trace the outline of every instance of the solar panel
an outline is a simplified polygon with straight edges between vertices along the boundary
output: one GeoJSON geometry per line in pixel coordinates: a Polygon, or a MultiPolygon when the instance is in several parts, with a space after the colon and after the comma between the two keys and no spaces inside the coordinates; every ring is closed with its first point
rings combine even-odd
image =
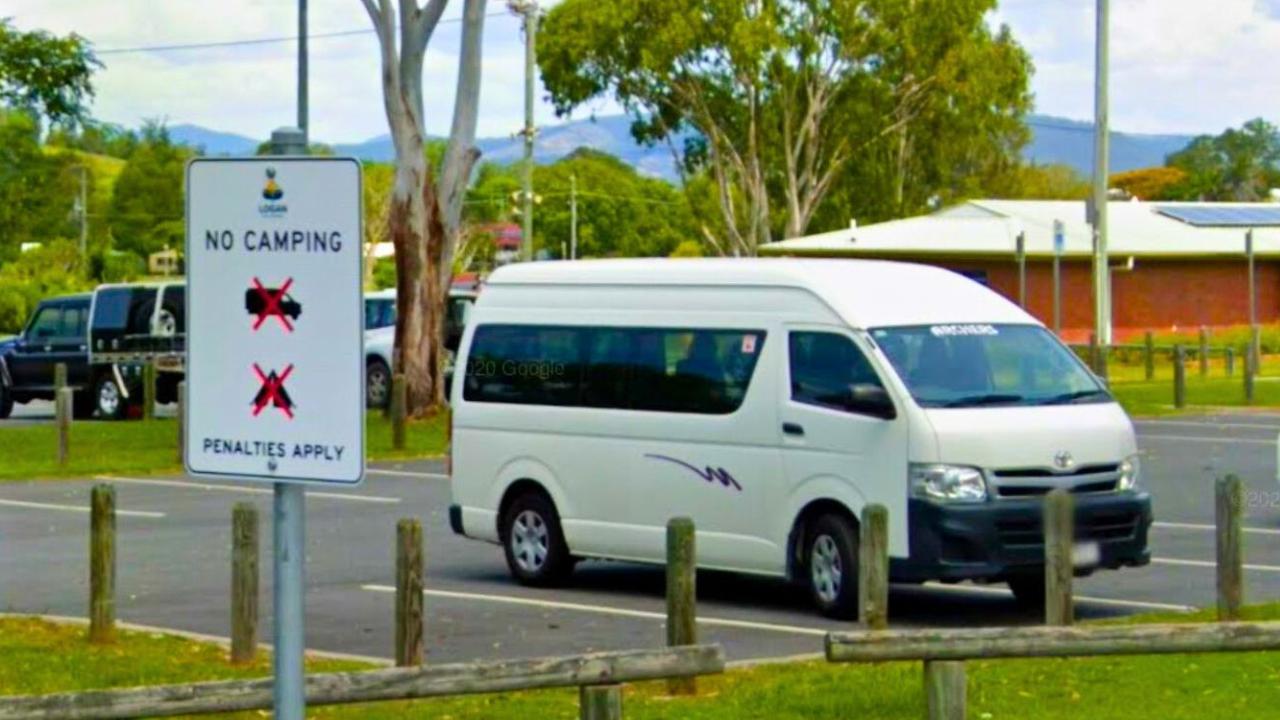
{"type": "Polygon", "coordinates": [[[1261,205],[1255,206],[1157,206],[1156,210],[1161,214],[1196,227],[1255,227],[1280,226],[1280,205],[1261,205]]]}

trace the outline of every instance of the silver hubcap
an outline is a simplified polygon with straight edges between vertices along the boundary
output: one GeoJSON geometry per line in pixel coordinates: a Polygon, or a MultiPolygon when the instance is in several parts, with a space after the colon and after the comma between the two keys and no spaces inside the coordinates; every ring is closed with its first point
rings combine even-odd
{"type": "Polygon", "coordinates": [[[842,587],[843,567],[842,561],[834,539],[827,535],[821,535],[813,542],[810,561],[813,588],[818,596],[823,602],[830,603],[835,601],[842,587]]]}
{"type": "Polygon", "coordinates": [[[540,571],[547,559],[549,544],[549,531],[542,517],[534,511],[526,510],[518,514],[512,526],[509,541],[516,564],[525,572],[535,573],[540,571]]]}
{"type": "Polygon", "coordinates": [[[367,379],[369,403],[375,407],[380,406],[385,403],[388,396],[388,383],[386,374],[380,367],[369,371],[367,379]]]}
{"type": "Polygon", "coordinates": [[[115,414],[119,410],[120,397],[118,388],[114,382],[108,381],[101,384],[99,388],[99,410],[105,415],[110,416],[115,414]]]}

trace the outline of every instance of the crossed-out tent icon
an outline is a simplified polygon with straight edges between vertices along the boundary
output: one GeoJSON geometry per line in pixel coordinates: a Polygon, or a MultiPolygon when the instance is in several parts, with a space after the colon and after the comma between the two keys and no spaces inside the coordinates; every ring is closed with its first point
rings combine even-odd
{"type": "Polygon", "coordinates": [[[283,385],[295,367],[291,364],[287,365],[279,375],[274,369],[265,374],[258,364],[254,363],[252,368],[260,384],[260,388],[252,401],[252,416],[257,417],[269,404],[278,409],[291,421],[294,417],[293,409],[294,404],[283,385]]]}

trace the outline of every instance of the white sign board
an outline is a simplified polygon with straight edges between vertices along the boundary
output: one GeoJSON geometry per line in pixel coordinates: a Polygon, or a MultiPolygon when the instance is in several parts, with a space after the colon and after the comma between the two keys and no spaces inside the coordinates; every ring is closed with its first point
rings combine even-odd
{"type": "Polygon", "coordinates": [[[196,158],[187,166],[187,342],[186,469],[193,475],[268,481],[357,484],[364,474],[364,366],[362,276],[361,173],[358,161],[342,158],[268,157],[260,158],[196,158]]]}

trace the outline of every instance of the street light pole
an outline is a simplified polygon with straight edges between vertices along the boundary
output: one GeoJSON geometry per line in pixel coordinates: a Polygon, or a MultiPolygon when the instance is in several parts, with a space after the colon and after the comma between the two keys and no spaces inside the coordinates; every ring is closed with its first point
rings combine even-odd
{"type": "Polygon", "coordinates": [[[1112,343],[1112,319],[1107,224],[1107,196],[1109,152],[1108,90],[1109,68],[1109,0],[1097,0],[1096,21],[1095,115],[1093,184],[1090,222],[1093,226],[1094,248],[1094,285],[1095,331],[1098,344],[1105,348],[1112,343]]]}
{"type": "Polygon", "coordinates": [[[576,179],[576,174],[571,174],[571,228],[570,251],[569,255],[570,259],[577,260],[578,221],[577,204],[576,179]]]}
{"type": "Polygon", "coordinates": [[[298,31],[297,126],[302,132],[305,141],[309,143],[309,126],[308,75],[307,0],[298,0],[298,31]]]}
{"type": "Polygon", "coordinates": [[[523,196],[523,225],[521,243],[521,260],[530,261],[533,256],[533,156],[536,131],[534,124],[534,102],[536,62],[536,40],[538,24],[538,4],[533,0],[509,0],[508,7],[513,13],[522,15],[525,34],[525,112],[524,127],[521,133],[524,139],[523,196]]]}

